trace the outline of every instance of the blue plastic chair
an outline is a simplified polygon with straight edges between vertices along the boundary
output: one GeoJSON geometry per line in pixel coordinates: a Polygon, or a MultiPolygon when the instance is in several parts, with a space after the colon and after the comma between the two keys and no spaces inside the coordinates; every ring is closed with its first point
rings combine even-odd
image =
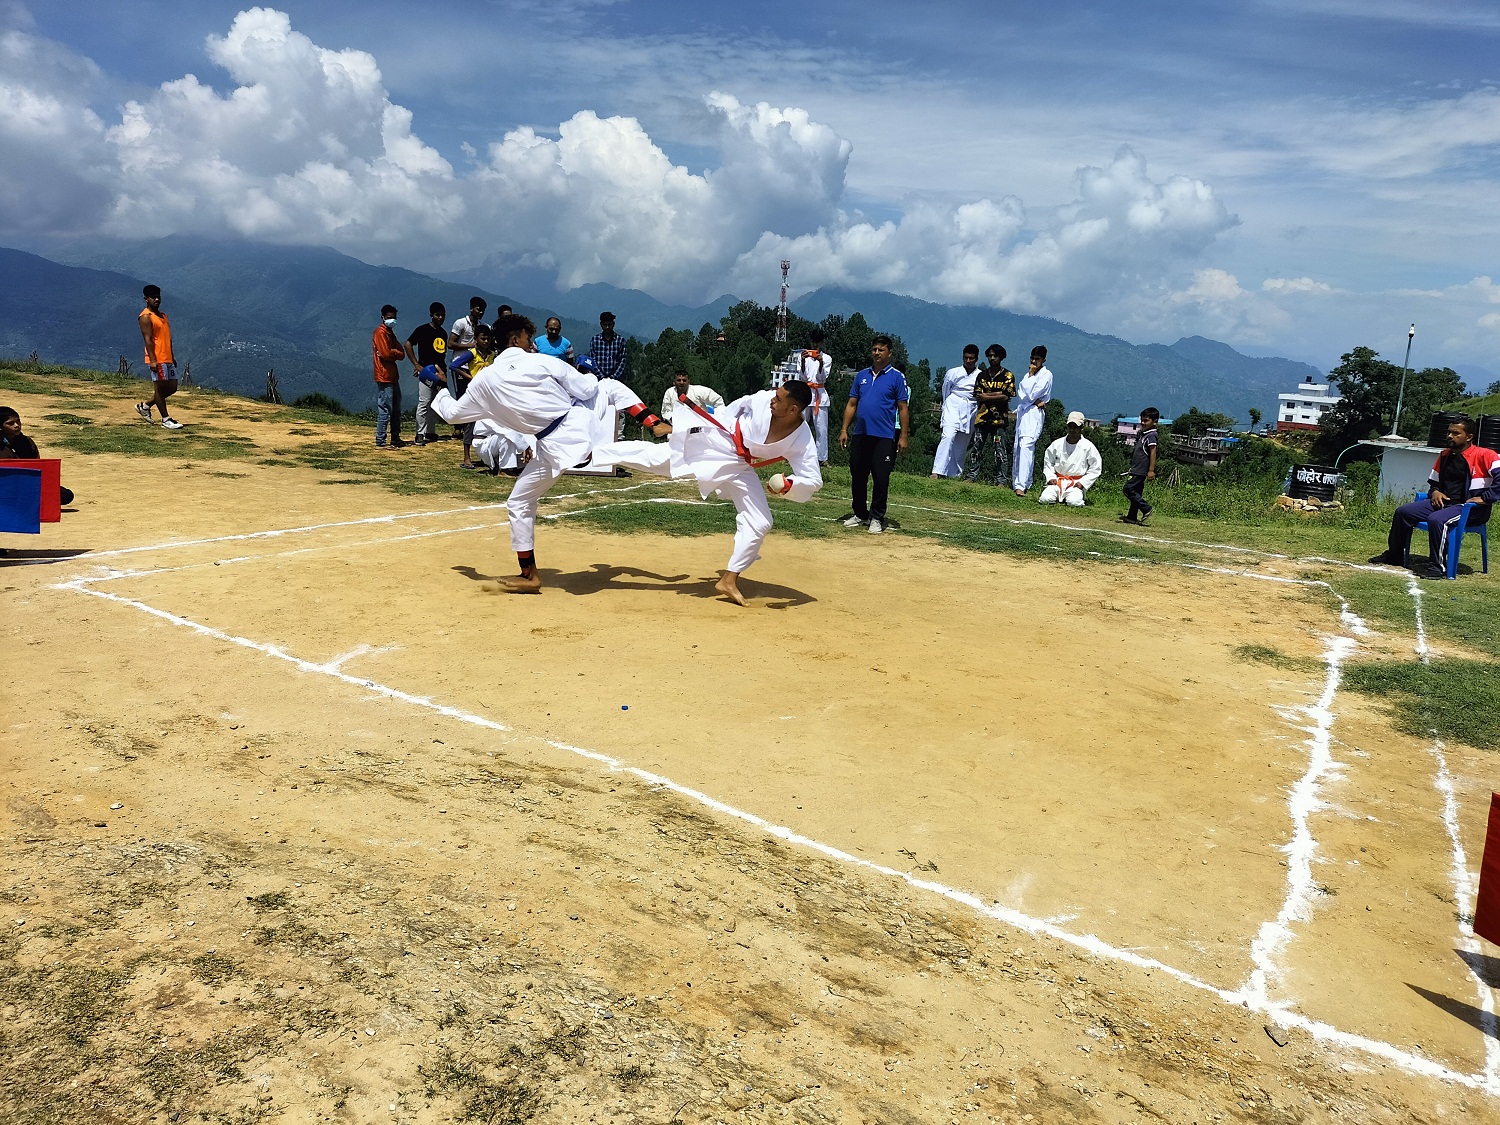
{"type": "MultiPolygon", "coordinates": [[[[1473,502],[1467,502],[1463,506],[1456,524],[1450,529],[1446,568],[1446,578],[1456,580],[1459,552],[1465,534],[1478,534],[1480,538],[1482,557],[1482,573],[1488,574],[1487,522],[1473,527],[1468,526],[1469,516],[1476,506],[1473,502]]],[[[1414,531],[1428,531],[1428,525],[1425,520],[1415,525],[1414,531]]],[[[1429,494],[1425,491],[1418,491],[1413,499],[1420,500],[1426,499],[1429,494]]],[[[1408,543],[1406,558],[1409,563],[1410,557],[1410,544],[1408,543]]]]}

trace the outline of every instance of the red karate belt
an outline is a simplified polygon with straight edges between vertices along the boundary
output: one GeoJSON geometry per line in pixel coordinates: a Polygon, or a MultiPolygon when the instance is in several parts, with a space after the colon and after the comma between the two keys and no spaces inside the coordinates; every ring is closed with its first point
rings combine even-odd
{"type": "Polygon", "coordinates": [[[1482,861],[1473,929],[1477,935],[1493,943],[1500,944],[1500,793],[1492,793],[1492,797],[1482,861]]]}
{"type": "Polygon", "coordinates": [[[760,460],[755,459],[748,450],[742,436],[740,422],[736,420],[735,430],[731,431],[725,427],[710,413],[697,404],[688,399],[686,395],[679,395],[679,401],[686,405],[697,414],[731,438],[738,454],[751,468],[760,468],[776,464],[787,459],[781,456],[760,460]]]}

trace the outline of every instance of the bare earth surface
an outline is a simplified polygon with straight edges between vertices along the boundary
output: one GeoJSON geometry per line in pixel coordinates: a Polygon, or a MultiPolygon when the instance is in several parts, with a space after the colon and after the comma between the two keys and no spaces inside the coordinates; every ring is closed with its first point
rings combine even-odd
{"type": "MultiPolygon", "coordinates": [[[[328,472],[235,460],[197,466],[103,454],[65,462],[79,507],[37,540],[7,535],[0,547],[90,551],[44,565],[5,565],[5,708],[0,740],[5,872],[0,884],[0,1119],[19,1122],[332,1120],[336,1121],[1367,1122],[1500,1121],[1473,976],[1463,958],[1434,758],[1366,701],[1329,689],[1331,652],[1410,652],[1411,637],[1353,633],[1325,594],[1244,558],[1215,570],[983,556],[900,535],[772,540],[746,582],[746,611],[710,596],[728,538],[608,535],[559,518],[541,525],[542,597],[494,594],[490,579],[513,570],[503,510],[320,482],[328,472]],[[1304,813],[1314,858],[1303,880],[1292,852],[1295,796],[1322,744],[1330,756],[1304,813]],[[1233,659],[1247,641],[1306,659],[1294,674],[1233,659]],[[1293,894],[1301,905],[1280,938],[1263,933],[1293,894]]],[[[1449,746],[1465,849],[1476,864],[1492,767],[1478,751],[1449,746]]],[[[691,492],[669,484],[601,494],[597,481],[563,480],[546,512],[691,492]]]]}

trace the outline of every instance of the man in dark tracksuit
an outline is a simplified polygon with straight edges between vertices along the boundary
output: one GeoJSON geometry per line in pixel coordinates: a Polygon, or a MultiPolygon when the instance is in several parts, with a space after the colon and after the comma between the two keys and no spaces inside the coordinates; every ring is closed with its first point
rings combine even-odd
{"type": "Polygon", "coordinates": [[[1401,506],[1394,513],[1386,551],[1370,559],[1372,563],[1404,565],[1412,531],[1416,525],[1425,521],[1428,527],[1430,552],[1429,563],[1422,573],[1424,577],[1445,577],[1450,530],[1459,518],[1467,502],[1475,505],[1468,518],[1468,527],[1480,526],[1488,520],[1493,504],[1500,499],[1500,454],[1474,444],[1475,422],[1465,419],[1451,423],[1448,429],[1449,447],[1439,455],[1429,475],[1428,497],[1401,506]]]}

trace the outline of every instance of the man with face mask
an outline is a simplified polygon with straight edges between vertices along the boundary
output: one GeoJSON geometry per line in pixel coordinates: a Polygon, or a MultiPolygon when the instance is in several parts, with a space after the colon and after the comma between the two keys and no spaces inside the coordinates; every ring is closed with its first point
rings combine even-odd
{"type": "Polygon", "coordinates": [[[375,443],[377,448],[387,448],[387,429],[390,434],[389,447],[399,448],[407,444],[400,437],[401,413],[401,397],[399,381],[399,361],[407,355],[395,331],[398,310],[388,303],[381,308],[381,323],[373,330],[372,343],[376,392],[376,424],[375,443]]]}

